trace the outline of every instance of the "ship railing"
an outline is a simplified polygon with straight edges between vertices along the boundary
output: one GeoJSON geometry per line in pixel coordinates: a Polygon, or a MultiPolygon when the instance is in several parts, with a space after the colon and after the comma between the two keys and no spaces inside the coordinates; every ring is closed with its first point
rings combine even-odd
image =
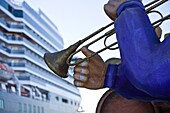
{"type": "MultiPolygon", "coordinates": [[[[39,16],[41,15],[39,15],[26,3],[25,2],[23,6],[27,9],[27,11],[31,12],[29,13],[32,14],[35,18],[36,16],[36,20],[38,20],[43,26],[44,27],[45,25],[45,29],[47,29],[53,34],[56,36],[58,36],[58,30],[54,24],[50,22],[52,21],[50,20],[49,19],[40,9],[39,11],[43,16],[44,17],[45,15],[45,21],[39,16]],[[55,30],[51,27],[50,26],[48,23],[53,24],[51,25],[55,27],[55,30]]],[[[35,26],[39,31],[43,31],[42,30],[41,26],[39,24],[32,24],[35,25],[34,28],[35,26]],[[36,27],[37,26],[39,26],[41,27],[37,27],[36,27]]],[[[31,17],[27,15],[27,18],[26,18],[29,22],[32,21],[30,22],[34,21],[30,18],[31,17]]],[[[61,37],[57,37],[60,38],[61,41],[63,39],[61,37]]]]}
{"type": "MultiPolygon", "coordinates": [[[[37,56],[33,53],[32,52],[21,49],[16,50],[12,50],[4,46],[1,46],[0,44],[0,48],[8,53],[17,54],[24,55],[24,54],[29,57],[30,57],[30,59],[34,60],[34,61],[39,63],[36,65],[41,65],[43,69],[44,66],[45,68],[45,64],[46,63],[42,62],[42,58],[37,56]]],[[[16,65],[20,66],[18,65],[22,66],[26,65],[23,63],[19,63],[21,62],[15,64],[13,63],[9,64],[15,66],[13,65],[17,66],[16,65]]],[[[38,73],[40,73],[39,71],[38,73]]],[[[40,68],[39,69],[40,71],[40,68]]]]}
{"type": "Polygon", "coordinates": [[[9,51],[11,50],[2,44],[0,44],[0,49],[6,51],[7,53],[11,52],[9,51]]]}
{"type": "Polygon", "coordinates": [[[43,76],[44,77],[48,78],[57,82],[56,78],[57,77],[52,74],[50,74],[46,71],[45,71],[42,69],[38,67],[37,67],[34,65],[30,63],[26,63],[28,64],[25,64],[27,68],[33,71],[39,75],[43,76]]]}
{"type": "Polygon", "coordinates": [[[6,23],[7,27],[17,29],[23,29],[24,28],[24,24],[20,23],[15,24],[10,22],[11,23],[8,22],[6,23]]]}
{"type": "Polygon", "coordinates": [[[5,21],[4,18],[0,18],[0,23],[9,28],[22,29],[23,29],[25,25],[22,23],[17,23],[13,24],[15,23],[5,21]]]}
{"type": "Polygon", "coordinates": [[[24,67],[33,71],[39,75],[41,75],[48,78],[53,80],[57,79],[55,75],[50,73],[49,72],[42,69],[28,62],[28,63],[22,61],[20,62],[10,62],[9,65],[13,67],[19,67],[17,68],[22,67],[24,67]]]}
{"type": "Polygon", "coordinates": [[[24,19],[30,23],[35,29],[36,27],[36,30],[40,32],[44,37],[48,37],[49,40],[53,43],[57,44],[59,47],[60,48],[64,47],[63,46],[62,42],[62,38],[58,35],[59,34],[54,32],[52,33],[53,35],[53,38],[50,34],[49,36],[49,32],[48,34],[45,29],[44,29],[40,26],[31,18],[26,14],[24,15],[24,19]],[[55,36],[54,34],[55,33],[55,36]],[[59,37],[56,37],[57,36],[59,37]]]}
{"type": "Polygon", "coordinates": [[[13,49],[9,49],[8,47],[0,46],[2,49],[9,53],[13,54],[17,54],[20,55],[18,54],[27,56],[32,60],[34,60],[34,62],[38,62],[37,66],[38,65],[40,65],[41,64],[44,68],[45,64],[46,63],[42,62],[42,57],[39,56],[29,50],[25,50],[25,48],[13,49]]]}
{"type": "Polygon", "coordinates": [[[6,26],[7,26],[7,25],[6,21],[2,18],[0,18],[0,23],[1,23],[6,26]]]}
{"type": "Polygon", "coordinates": [[[7,27],[7,28],[11,28],[15,29],[13,28],[17,29],[21,29],[25,30],[29,35],[30,33],[30,36],[35,37],[33,38],[38,39],[38,42],[36,43],[41,43],[42,46],[47,47],[48,47],[48,49],[46,48],[43,49],[49,50],[50,49],[52,51],[58,51],[56,49],[51,46],[49,45],[51,44],[49,44],[39,36],[36,34],[29,28],[25,25],[23,24],[15,25],[11,25],[11,23],[7,23],[3,18],[0,18],[0,23],[7,27]]]}
{"type": "MultiPolygon", "coordinates": [[[[37,93],[34,91],[36,91],[34,87],[32,86],[27,86],[23,85],[22,87],[28,90],[29,90],[29,94],[30,92],[29,97],[35,99],[36,97],[37,100],[48,101],[47,96],[48,91],[45,91],[45,89],[42,93],[39,89],[40,94],[41,92],[41,97],[39,96],[37,97],[35,93],[37,93]],[[44,93],[45,92],[47,93],[44,93]]],[[[30,80],[30,77],[32,77],[36,76],[29,73],[23,73],[22,75],[18,76],[19,80],[30,80]]]]}
{"type": "Polygon", "coordinates": [[[12,49],[11,50],[10,48],[9,53],[16,54],[24,54],[25,52],[25,50],[21,49],[16,49],[18,50],[12,49]]]}
{"type": "Polygon", "coordinates": [[[50,74],[50,73],[41,69],[30,63],[26,63],[25,66],[25,68],[29,69],[30,70],[31,70],[37,74],[35,75],[30,75],[31,77],[35,77],[35,79],[43,79],[41,76],[45,77],[46,78],[47,78],[54,81],[55,82],[49,81],[48,80],[45,82],[49,82],[48,83],[53,85],[56,86],[61,87],[61,86],[57,84],[62,84],[63,82],[67,82],[63,80],[63,81],[59,78],[54,75],[55,74],[50,74]],[[41,75],[40,77],[39,75],[41,75]]]}
{"type": "Polygon", "coordinates": [[[4,34],[2,37],[8,40],[17,41],[21,41],[23,39],[15,36],[9,35],[4,34]]]}
{"type": "Polygon", "coordinates": [[[26,26],[24,26],[24,30],[26,31],[32,36],[36,39],[38,39],[39,42],[37,43],[41,42],[42,45],[46,45],[44,46],[49,48],[47,49],[45,50],[48,50],[49,49],[53,51],[58,51],[56,49],[51,46],[49,45],[51,44],[49,44],[42,38],[36,34],[29,28],[26,26]]]}
{"type": "MultiPolygon", "coordinates": [[[[41,77],[37,75],[40,75],[44,77],[54,81],[55,82],[59,84],[62,84],[64,82],[65,83],[69,83],[67,82],[59,78],[54,74],[44,70],[45,69],[40,68],[29,62],[28,62],[24,64],[25,67],[30,70],[34,71],[34,72],[38,74],[34,76],[38,77],[42,78],[41,77]]],[[[68,87],[71,87],[70,84],[68,84],[68,87]]],[[[49,83],[52,83],[53,85],[57,85],[51,82],[49,83]]]]}
{"type": "Polygon", "coordinates": [[[17,49],[17,50],[11,48],[13,47],[8,46],[10,47],[5,46],[4,44],[0,44],[0,48],[8,53],[17,54],[24,54],[24,50],[25,52],[24,48],[17,49]]]}
{"type": "Polygon", "coordinates": [[[4,34],[1,30],[0,32],[0,36],[3,36],[4,34]]]}
{"type": "MultiPolygon", "coordinates": [[[[41,69],[36,66],[28,62],[27,63],[22,61],[20,62],[15,62],[9,63],[10,66],[15,67],[24,67],[31,70],[36,73],[40,75],[45,75],[43,76],[48,75],[46,72],[43,72],[43,70],[39,70],[41,69]]],[[[32,75],[31,74],[31,76],[32,76],[32,75]]],[[[50,76],[48,76],[48,77],[49,77],[50,76]]]]}
{"type": "MultiPolygon", "coordinates": [[[[61,49],[62,47],[62,39],[59,35],[58,38],[59,39],[58,42],[55,40],[56,39],[52,37],[52,36],[45,32],[47,30],[42,28],[41,28],[42,26],[41,25],[36,23],[37,22],[33,20],[28,14],[23,11],[23,13],[21,10],[17,10],[14,8],[13,7],[13,12],[11,12],[11,14],[17,17],[23,18],[35,28],[40,32],[46,37],[47,37],[51,38],[49,39],[54,41],[51,42],[55,41],[54,42],[59,44],[61,49]]],[[[24,1],[23,6],[31,15],[33,15],[36,19],[36,20],[40,21],[40,23],[44,24],[42,25],[48,28],[46,29],[49,29],[50,32],[48,33],[52,33],[54,36],[54,37],[58,35],[58,34],[57,30],[52,29],[40,16],[41,15],[39,15],[25,2],[24,1]]]]}
{"type": "Polygon", "coordinates": [[[45,53],[47,51],[36,44],[33,44],[26,39],[24,38],[22,39],[23,41],[24,42],[30,46],[31,47],[32,47],[37,51],[42,52],[40,53],[45,53]]]}
{"type": "Polygon", "coordinates": [[[8,64],[13,67],[25,67],[25,63],[23,62],[16,62],[18,63],[13,62],[9,62],[8,64]]]}
{"type": "MultiPolygon", "coordinates": [[[[26,44],[27,44],[35,50],[33,51],[37,51],[43,53],[47,52],[47,51],[36,44],[34,44],[29,41],[25,38],[23,37],[11,36],[3,34],[2,32],[2,35],[0,31],[0,36],[1,34],[2,38],[5,38],[7,40],[17,41],[21,41],[25,43],[26,44]]],[[[30,49],[31,49],[31,48],[30,47],[30,49]]]]}
{"type": "Polygon", "coordinates": [[[35,61],[33,62],[38,62],[37,66],[38,65],[40,65],[41,64],[44,68],[46,66],[45,62],[42,62],[42,57],[39,56],[32,52],[28,50],[25,50],[25,55],[29,57],[33,60],[35,61]]]}

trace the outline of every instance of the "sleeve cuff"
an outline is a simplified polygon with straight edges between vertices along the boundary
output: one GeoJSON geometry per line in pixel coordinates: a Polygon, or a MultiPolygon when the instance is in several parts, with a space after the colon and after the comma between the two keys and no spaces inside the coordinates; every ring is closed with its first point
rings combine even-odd
{"type": "Polygon", "coordinates": [[[109,64],[107,69],[104,83],[104,87],[107,88],[114,89],[114,86],[117,73],[118,65],[109,64]]]}
{"type": "Polygon", "coordinates": [[[122,13],[120,12],[123,12],[125,9],[130,8],[139,7],[145,11],[145,8],[142,3],[141,0],[130,0],[125,2],[119,6],[116,12],[118,16],[122,13]]]}

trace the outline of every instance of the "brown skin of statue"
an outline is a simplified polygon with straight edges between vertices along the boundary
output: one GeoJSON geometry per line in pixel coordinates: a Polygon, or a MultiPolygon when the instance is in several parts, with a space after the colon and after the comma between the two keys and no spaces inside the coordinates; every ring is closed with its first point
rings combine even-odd
{"type": "MultiPolygon", "coordinates": [[[[74,85],[78,87],[82,87],[90,89],[98,89],[103,88],[104,84],[105,77],[105,73],[107,68],[107,65],[99,55],[94,56],[96,57],[91,58],[84,62],[80,64],[75,66],[74,71],[74,76],[73,74],[74,80],[74,85]]],[[[121,4],[127,0],[109,0],[107,4],[104,5],[104,10],[106,14],[111,20],[115,21],[117,17],[116,12],[116,11],[120,4],[121,4]]],[[[86,48],[82,48],[82,52],[85,56],[89,56],[94,52],[86,48]]]]}
{"type": "MultiPolygon", "coordinates": [[[[96,57],[91,58],[88,60],[76,66],[75,65],[74,72],[74,76],[73,74],[75,81],[74,79],[74,84],[79,87],[82,87],[90,89],[99,89],[103,87],[105,78],[105,73],[107,66],[100,56],[98,55],[94,56],[96,57]]],[[[90,56],[93,52],[85,48],[82,48],[82,51],[85,56],[90,56]]]]}

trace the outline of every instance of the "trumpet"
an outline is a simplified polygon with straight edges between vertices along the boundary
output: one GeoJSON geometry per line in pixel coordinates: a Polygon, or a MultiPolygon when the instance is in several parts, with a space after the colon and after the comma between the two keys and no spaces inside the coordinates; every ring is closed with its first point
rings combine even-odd
{"type": "MultiPolygon", "coordinates": [[[[81,51],[81,49],[76,49],[82,44],[96,35],[103,31],[107,28],[114,24],[114,22],[112,22],[107,25],[99,29],[93,33],[81,40],[80,40],[74,44],[63,50],[58,52],[50,53],[45,53],[44,56],[44,60],[47,65],[54,73],[63,78],[65,78],[69,76],[67,75],[69,66],[73,66],[78,64],[84,61],[93,57],[97,54],[107,49],[111,49],[114,50],[118,49],[118,47],[114,47],[117,43],[118,42],[113,42],[115,43],[111,44],[108,46],[105,45],[105,48],[102,49],[96,52],[90,56],[87,57],[81,60],[79,60],[74,63],[70,63],[74,55],[81,51]]],[[[147,14],[152,12],[156,12],[161,15],[161,19],[158,20],[153,23],[152,23],[154,27],[158,27],[162,22],[168,19],[170,19],[170,14],[164,17],[163,16],[162,14],[157,11],[153,11],[153,9],[168,1],[169,0],[155,0],[145,5],[146,11],[147,14]],[[148,7],[150,8],[147,8],[148,7]]],[[[106,40],[106,39],[116,33],[114,28],[105,33],[105,34],[94,40],[88,44],[82,47],[87,47],[87,48],[91,45],[105,37],[105,42],[106,40]]]]}

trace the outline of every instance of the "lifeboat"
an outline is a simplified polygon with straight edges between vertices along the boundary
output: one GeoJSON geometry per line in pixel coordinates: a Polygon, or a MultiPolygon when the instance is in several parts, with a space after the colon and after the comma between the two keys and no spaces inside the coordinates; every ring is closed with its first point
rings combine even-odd
{"type": "Polygon", "coordinates": [[[12,78],[14,74],[14,70],[12,69],[8,66],[6,64],[0,63],[0,82],[5,82],[11,79],[12,79],[12,78]]]}

